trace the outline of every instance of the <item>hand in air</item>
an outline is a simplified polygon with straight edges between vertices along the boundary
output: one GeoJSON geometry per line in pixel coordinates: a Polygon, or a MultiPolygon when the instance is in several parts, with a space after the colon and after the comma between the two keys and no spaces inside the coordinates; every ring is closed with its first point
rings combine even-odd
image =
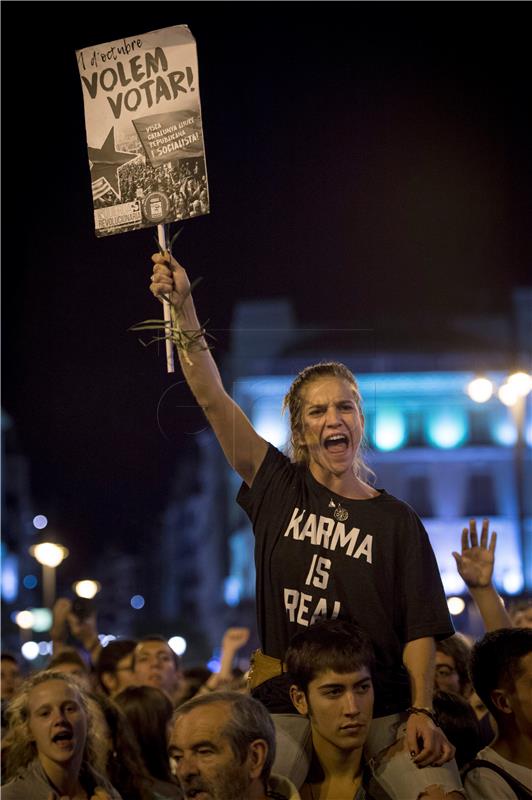
{"type": "Polygon", "coordinates": [[[489,520],[485,519],[482,524],[481,535],[479,544],[476,523],[475,519],[469,522],[469,530],[465,527],[462,532],[462,545],[461,554],[453,552],[459,574],[469,588],[475,589],[488,587],[492,581],[495,558],[495,550],[497,538],[496,532],[492,532],[488,547],[488,538],[489,520]]]}

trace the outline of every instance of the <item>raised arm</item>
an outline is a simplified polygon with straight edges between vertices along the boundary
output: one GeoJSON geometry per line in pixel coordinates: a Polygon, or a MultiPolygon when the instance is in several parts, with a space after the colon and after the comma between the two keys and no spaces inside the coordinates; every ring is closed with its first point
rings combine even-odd
{"type": "MultiPolygon", "coordinates": [[[[180,364],[187,383],[210,423],[228,461],[247,484],[251,485],[266,453],[268,444],[255,430],[242,410],[225,391],[219,371],[210,351],[206,347],[205,340],[201,338],[188,353],[188,359],[179,351],[180,364]]],[[[187,331],[197,331],[201,329],[190,290],[190,283],[184,268],[174,259],[167,255],[156,254],[151,257],[154,265],[150,288],[153,294],[160,299],[163,294],[167,296],[176,310],[181,328],[187,331]]]]}
{"type": "Polygon", "coordinates": [[[495,559],[495,551],[497,536],[496,532],[492,533],[488,547],[489,520],[483,520],[479,545],[476,523],[474,519],[469,522],[469,530],[465,527],[462,532],[461,553],[453,552],[458,570],[478,608],[487,631],[491,631],[505,627],[512,627],[512,622],[492,582],[495,559]]]}

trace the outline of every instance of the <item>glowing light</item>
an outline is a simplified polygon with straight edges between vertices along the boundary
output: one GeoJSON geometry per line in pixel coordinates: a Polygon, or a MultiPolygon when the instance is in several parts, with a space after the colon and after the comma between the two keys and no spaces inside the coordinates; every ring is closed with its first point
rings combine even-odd
{"type": "Polygon", "coordinates": [[[231,607],[235,607],[240,601],[242,588],[241,581],[237,576],[228,576],[224,582],[224,599],[226,604],[231,607]]]}
{"type": "Polygon", "coordinates": [[[179,656],[183,655],[185,653],[187,646],[187,642],[183,637],[179,636],[174,636],[169,639],[168,643],[172,650],[179,656]]]}
{"type": "Polygon", "coordinates": [[[20,628],[24,630],[28,630],[32,628],[34,623],[34,616],[32,612],[28,610],[17,612],[15,619],[16,623],[20,628]]]}
{"type": "Polygon", "coordinates": [[[252,414],[253,424],[256,430],[266,441],[270,442],[277,447],[282,447],[286,442],[288,438],[288,430],[286,418],[281,415],[280,409],[280,405],[269,400],[270,401],[257,401],[254,405],[252,414]]]}
{"type": "Polygon", "coordinates": [[[390,451],[398,449],[405,443],[407,435],[405,419],[401,412],[396,409],[389,408],[377,410],[374,437],[375,446],[380,450],[385,451],[390,451]]]}
{"type": "Polygon", "coordinates": [[[26,589],[33,589],[37,586],[38,582],[38,580],[36,576],[32,574],[27,574],[23,579],[23,584],[26,589]]]}
{"type": "Polygon", "coordinates": [[[207,668],[212,672],[214,673],[218,673],[219,672],[221,668],[221,664],[220,660],[216,658],[212,658],[207,664],[207,668]]]}
{"type": "Polygon", "coordinates": [[[488,378],[477,378],[470,382],[467,387],[467,393],[474,402],[481,403],[487,402],[491,397],[494,390],[493,384],[488,378]]]}
{"type": "Polygon", "coordinates": [[[464,600],[460,597],[453,596],[448,598],[447,603],[448,608],[451,615],[456,616],[462,613],[465,608],[465,604],[464,600]]]}
{"type": "Polygon", "coordinates": [[[436,411],[429,417],[427,435],[430,442],[437,447],[444,449],[451,449],[460,445],[466,440],[468,432],[467,417],[464,409],[456,408],[436,411]]]}
{"type": "Polygon", "coordinates": [[[501,445],[510,446],[514,445],[517,440],[517,432],[514,423],[508,419],[502,419],[495,423],[492,431],[495,441],[501,445]]]}
{"type": "Polygon", "coordinates": [[[50,641],[42,641],[38,643],[39,654],[42,656],[51,655],[53,651],[53,643],[50,641]]]}
{"type": "Polygon", "coordinates": [[[512,595],[521,592],[524,586],[524,580],[521,571],[517,570],[507,570],[502,577],[502,584],[505,592],[512,595]]]}
{"type": "Polygon", "coordinates": [[[33,623],[32,627],[35,632],[42,632],[50,630],[52,626],[53,618],[51,610],[47,608],[32,608],[30,610],[33,616],[33,623]]]}
{"type": "Polygon", "coordinates": [[[31,661],[35,660],[39,655],[39,645],[34,641],[29,641],[24,643],[21,647],[21,652],[23,656],[26,660],[31,661]]]}
{"type": "Polygon", "coordinates": [[[461,592],[464,588],[464,584],[458,573],[455,571],[441,571],[441,578],[446,595],[452,595],[461,592]]]}
{"type": "Polygon", "coordinates": [[[12,602],[16,599],[18,592],[18,575],[17,560],[15,556],[11,555],[3,555],[2,559],[1,576],[1,592],[3,599],[7,602],[12,602]]]}
{"type": "Polygon", "coordinates": [[[532,391],[532,376],[523,372],[517,372],[508,377],[507,383],[517,392],[518,396],[525,396],[532,391]]]}
{"type": "Polygon", "coordinates": [[[33,525],[36,529],[40,530],[44,529],[47,525],[48,524],[48,520],[46,516],[42,515],[38,514],[40,515],[36,515],[33,519],[33,525]]]}
{"type": "Polygon", "coordinates": [[[104,649],[111,641],[118,639],[117,638],[114,634],[99,634],[98,637],[101,645],[104,649]]]}
{"type": "Polygon", "coordinates": [[[501,402],[505,405],[509,407],[515,405],[518,399],[519,394],[516,388],[509,383],[505,383],[499,388],[498,392],[498,396],[501,402]]]}
{"type": "Polygon", "coordinates": [[[527,423],[525,431],[525,440],[527,444],[531,447],[532,447],[532,421],[531,421],[527,423]]]}
{"type": "Polygon", "coordinates": [[[56,567],[68,556],[69,552],[67,548],[50,542],[45,542],[31,547],[29,551],[32,556],[36,558],[37,561],[43,565],[51,567],[56,567]]]}
{"type": "Polygon", "coordinates": [[[143,608],[145,604],[145,600],[143,596],[139,595],[135,595],[130,599],[130,604],[135,610],[139,610],[143,608]]]}
{"type": "Polygon", "coordinates": [[[75,592],[78,596],[83,598],[90,599],[94,598],[96,594],[100,591],[101,587],[100,583],[96,581],[86,579],[76,582],[73,586],[75,592]]]}

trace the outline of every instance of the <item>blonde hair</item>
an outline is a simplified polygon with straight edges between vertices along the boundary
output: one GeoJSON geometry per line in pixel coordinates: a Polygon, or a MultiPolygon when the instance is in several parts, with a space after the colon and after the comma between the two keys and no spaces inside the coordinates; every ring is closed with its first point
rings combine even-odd
{"type": "MultiPolygon", "coordinates": [[[[357,382],[352,372],[343,364],[339,362],[320,362],[305,368],[296,376],[284,398],[282,408],[284,412],[288,410],[290,418],[290,428],[289,455],[295,463],[308,464],[309,459],[307,447],[301,442],[303,433],[302,416],[303,401],[302,390],[313,381],[321,378],[332,377],[346,381],[352,388],[357,409],[362,416],[362,399],[357,382]]],[[[353,470],[355,477],[365,482],[373,483],[376,477],[374,471],[364,462],[363,453],[367,446],[364,435],[353,463],[353,470]]]]}
{"type": "Polygon", "coordinates": [[[31,738],[29,723],[29,695],[34,688],[46,682],[58,680],[63,682],[78,695],[81,707],[87,720],[87,733],[82,760],[92,766],[96,759],[96,748],[94,747],[91,716],[89,712],[87,695],[72,675],[52,670],[46,670],[36,673],[25,680],[9,704],[6,715],[8,720],[8,731],[6,735],[6,780],[14,777],[18,770],[29,765],[38,755],[35,742],[31,738]]]}

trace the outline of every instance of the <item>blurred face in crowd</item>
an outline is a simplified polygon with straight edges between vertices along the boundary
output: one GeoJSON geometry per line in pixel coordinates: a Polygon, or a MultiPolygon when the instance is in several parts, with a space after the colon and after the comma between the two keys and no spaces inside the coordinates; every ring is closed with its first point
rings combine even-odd
{"type": "Polygon", "coordinates": [[[457,693],[461,694],[460,680],[453,657],[436,650],[435,659],[435,687],[437,690],[457,693]]]}
{"type": "Polygon", "coordinates": [[[35,686],[29,693],[28,702],[29,717],[28,724],[31,740],[35,742],[39,759],[45,769],[51,764],[65,766],[72,762],[81,762],[87,734],[87,720],[78,692],[61,680],[49,680],[35,686]]]}
{"type": "Polygon", "coordinates": [[[371,676],[367,667],[351,673],[338,673],[332,670],[325,670],[308,683],[306,695],[302,690],[292,687],[291,693],[292,701],[299,713],[309,716],[314,746],[319,750],[321,746],[332,746],[340,750],[351,750],[362,748],[367,736],[372,717],[374,694],[371,676]]]}
{"type": "Polygon", "coordinates": [[[54,665],[54,670],[59,672],[68,674],[74,676],[85,690],[90,692],[92,689],[89,673],[80,665],[72,662],[59,662],[54,665]]]}
{"type": "Polygon", "coordinates": [[[172,695],[178,687],[180,674],[175,662],[174,654],[169,645],[165,641],[151,640],[139,642],[134,652],[134,682],[138,685],[146,685],[161,689],[172,695]]]}
{"type": "Polygon", "coordinates": [[[519,730],[522,735],[532,739],[532,651],[519,660],[519,671],[518,676],[514,680],[514,684],[511,690],[506,692],[508,704],[512,710],[519,730]]]}
{"type": "Polygon", "coordinates": [[[138,684],[133,671],[133,652],[131,652],[118,661],[113,675],[114,679],[114,688],[111,690],[113,695],[118,693],[129,686],[138,684]]]}
{"type": "Polygon", "coordinates": [[[198,798],[198,800],[248,800],[252,781],[260,775],[261,767],[253,769],[250,757],[244,763],[240,763],[223,731],[231,716],[230,704],[224,702],[219,702],[196,708],[177,719],[171,732],[169,746],[169,756],[186,798],[198,798]]]}
{"type": "Polygon", "coordinates": [[[512,616],[512,621],[515,627],[532,628],[532,604],[528,607],[515,612],[512,616]]]}
{"type": "Polygon", "coordinates": [[[10,700],[13,696],[17,689],[21,685],[22,678],[18,664],[10,659],[1,659],[1,666],[0,682],[1,692],[1,700],[10,700]]]}

